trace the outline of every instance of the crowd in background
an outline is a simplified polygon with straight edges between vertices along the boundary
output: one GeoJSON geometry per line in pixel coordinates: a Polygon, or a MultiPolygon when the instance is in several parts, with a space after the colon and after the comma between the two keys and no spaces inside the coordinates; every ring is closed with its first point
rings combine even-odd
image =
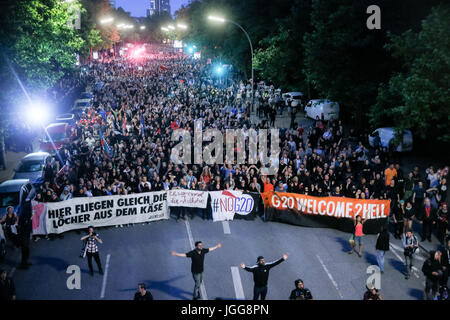
{"type": "MultiPolygon", "coordinates": [[[[250,122],[251,96],[251,85],[231,80],[226,87],[215,83],[211,64],[202,60],[196,60],[179,53],[164,52],[155,59],[139,61],[123,59],[101,63],[91,63],[87,72],[94,85],[92,105],[76,124],[75,138],[64,145],[60,151],[60,158],[45,165],[44,172],[45,181],[35,200],[47,202],[63,201],[71,198],[138,193],[176,188],[211,191],[229,189],[259,192],[270,190],[306,194],[320,197],[329,196],[363,199],[390,199],[397,236],[407,229],[414,217],[424,223],[423,239],[430,238],[429,230],[437,226],[438,236],[442,242],[448,230],[448,222],[446,205],[448,168],[428,167],[424,173],[417,167],[407,172],[399,163],[395,163],[391,153],[385,148],[369,148],[367,136],[347,133],[341,121],[315,121],[314,128],[303,128],[293,121],[290,128],[280,128],[281,152],[278,158],[271,157],[271,163],[279,168],[275,176],[260,175],[261,164],[254,166],[234,164],[211,164],[175,165],[171,156],[171,150],[178,142],[171,141],[172,132],[179,128],[194,132],[194,120],[201,120],[203,129],[214,128],[225,134],[225,129],[269,129],[275,124],[266,118],[258,124],[250,122]],[[431,215],[427,207],[433,208],[431,215]]],[[[269,115],[278,106],[271,101],[279,100],[275,88],[260,85],[255,93],[257,110],[267,110],[269,115]]],[[[294,116],[296,110],[289,110],[294,116]]]]}

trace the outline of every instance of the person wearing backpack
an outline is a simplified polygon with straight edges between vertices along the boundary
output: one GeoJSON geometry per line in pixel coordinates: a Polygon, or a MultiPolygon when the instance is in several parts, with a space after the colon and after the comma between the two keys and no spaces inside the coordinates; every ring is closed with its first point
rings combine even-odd
{"type": "Polygon", "coordinates": [[[377,255],[377,260],[378,266],[380,267],[380,271],[383,275],[384,271],[384,258],[386,251],[389,251],[389,238],[390,236],[386,227],[386,226],[383,225],[377,239],[376,245],[377,255]]]}
{"type": "Polygon", "coordinates": [[[413,258],[414,254],[419,246],[419,243],[416,237],[411,230],[409,230],[404,234],[403,238],[403,242],[405,261],[406,272],[405,273],[405,279],[409,279],[410,277],[411,270],[413,265],[413,258]]]}

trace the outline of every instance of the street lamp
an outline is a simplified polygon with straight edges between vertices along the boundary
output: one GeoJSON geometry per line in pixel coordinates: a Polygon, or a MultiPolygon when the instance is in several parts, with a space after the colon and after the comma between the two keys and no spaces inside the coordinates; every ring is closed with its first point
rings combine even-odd
{"type": "Polygon", "coordinates": [[[167,28],[171,30],[175,30],[175,27],[173,25],[169,25],[167,28]]]}
{"type": "Polygon", "coordinates": [[[146,27],[144,26],[140,26],[141,31],[142,30],[146,29],[146,27]]]}
{"type": "Polygon", "coordinates": [[[240,28],[243,31],[247,38],[250,46],[251,54],[251,75],[252,79],[251,83],[252,99],[252,113],[254,110],[254,77],[253,58],[254,54],[253,53],[253,48],[251,40],[248,34],[243,27],[239,24],[231,20],[216,16],[211,15],[207,17],[209,18],[208,19],[215,22],[223,23],[228,22],[233,24],[240,28]]]}
{"type": "Polygon", "coordinates": [[[186,30],[188,27],[186,25],[182,24],[178,23],[180,24],[177,24],[177,27],[181,29],[186,30]]]}
{"type": "Polygon", "coordinates": [[[169,32],[169,29],[165,27],[162,27],[161,30],[167,32],[169,32]]]}
{"type": "Polygon", "coordinates": [[[106,24],[111,22],[115,20],[113,19],[115,18],[109,17],[105,18],[100,20],[100,24],[106,24]]]}

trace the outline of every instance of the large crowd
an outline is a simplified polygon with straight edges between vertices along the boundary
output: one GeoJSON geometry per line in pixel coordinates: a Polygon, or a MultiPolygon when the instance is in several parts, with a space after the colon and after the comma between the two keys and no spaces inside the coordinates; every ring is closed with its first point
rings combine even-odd
{"type": "MultiPolygon", "coordinates": [[[[37,194],[36,201],[53,202],[62,201],[75,197],[89,197],[126,194],[182,188],[196,190],[218,190],[231,189],[258,192],[271,190],[298,193],[321,197],[328,196],[368,199],[389,199],[398,235],[409,227],[414,217],[421,221],[429,217],[424,207],[429,199],[433,212],[433,226],[437,225],[438,236],[442,242],[449,229],[446,206],[448,167],[438,168],[431,166],[422,173],[417,166],[409,172],[393,159],[391,151],[384,148],[370,148],[366,134],[358,135],[346,129],[341,121],[315,121],[313,128],[303,128],[293,120],[290,128],[280,128],[281,150],[279,159],[272,159],[272,164],[278,164],[278,172],[271,177],[260,174],[261,165],[251,166],[232,163],[209,165],[204,164],[177,165],[172,161],[171,150],[178,142],[171,141],[172,131],[179,128],[194,132],[194,121],[200,119],[204,129],[215,128],[225,133],[225,129],[273,129],[274,121],[265,117],[257,124],[250,122],[251,102],[251,86],[241,81],[228,81],[226,87],[215,82],[210,61],[196,60],[179,53],[165,52],[152,59],[137,61],[125,58],[114,61],[90,63],[87,73],[93,84],[93,104],[77,123],[72,138],[63,146],[58,157],[46,164],[44,170],[44,182],[37,194]]],[[[274,118],[277,114],[275,101],[281,100],[273,86],[258,85],[255,95],[256,110],[274,118]]],[[[289,115],[295,119],[295,110],[289,109],[289,115]]],[[[431,237],[425,232],[423,238],[431,237]]]]}

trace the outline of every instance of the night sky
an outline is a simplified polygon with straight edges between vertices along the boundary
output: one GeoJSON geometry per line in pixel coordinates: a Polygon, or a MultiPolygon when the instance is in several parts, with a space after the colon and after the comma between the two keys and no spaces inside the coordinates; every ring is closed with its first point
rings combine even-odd
{"type": "MultiPolygon", "coordinates": [[[[146,17],[146,11],[149,6],[149,0],[117,0],[116,3],[117,8],[122,7],[126,11],[131,12],[131,15],[135,17],[146,17]]],[[[175,11],[177,11],[183,4],[186,5],[189,3],[189,0],[170,0],[171,10],[171,14],[174,15],[175,11]]]]}

